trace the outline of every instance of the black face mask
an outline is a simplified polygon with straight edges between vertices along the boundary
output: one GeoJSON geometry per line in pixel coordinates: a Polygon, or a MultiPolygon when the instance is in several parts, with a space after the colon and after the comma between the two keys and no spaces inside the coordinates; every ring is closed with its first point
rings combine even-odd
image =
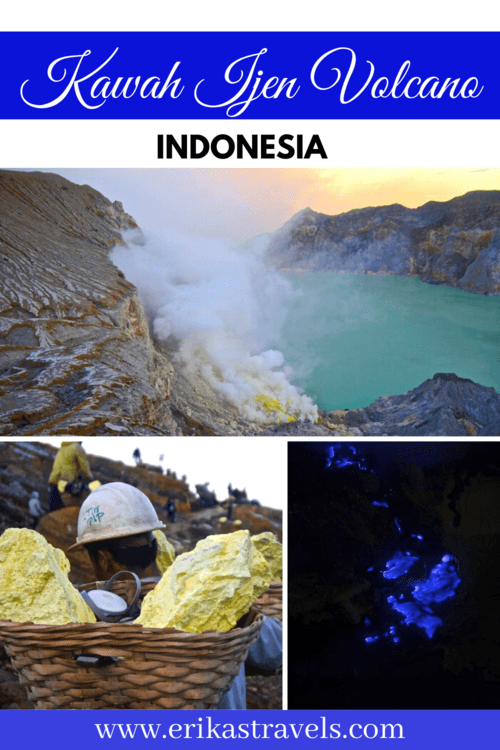
{"type": "Polygon", "coordinates": [[[130,546],[120,545],[120,540],[113,541],[109,546],[111,552],[114,560],[126,569],[137,568],[144,570],[150,565],[155,562],[158,550],[157,540],[154,537],[150,544],[136,547],[130,546]]]}

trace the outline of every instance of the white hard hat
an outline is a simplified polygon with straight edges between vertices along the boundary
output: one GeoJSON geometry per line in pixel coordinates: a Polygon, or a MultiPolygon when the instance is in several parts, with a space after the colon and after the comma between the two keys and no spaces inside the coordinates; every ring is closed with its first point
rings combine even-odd
{"type": "Polygon", "coordinates": [[[144,533],[166,527],[159,519],[153,506],[145,494],[131,485],[119,482],[102,485],[92,492],[88,498],[83,502],[79,512],[77,542],[69,549],[74,549],[85,544],[144,533]]]}

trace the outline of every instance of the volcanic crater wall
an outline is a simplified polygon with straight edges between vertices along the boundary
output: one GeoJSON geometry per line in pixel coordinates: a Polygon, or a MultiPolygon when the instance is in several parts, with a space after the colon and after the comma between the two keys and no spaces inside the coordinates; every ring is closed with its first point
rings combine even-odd
{"type": "Polygon", "coordinates": [[[446,202],[430,202],[416,209],[410,209],[398,204],[380,207],[358,209],[334,216],[318,213],[308,208],[302,210],[273,235],[268,252],[268,261],[277,268],[358,273],[387,274],[415,277],[429,283],[451,286],[479,294],[500,294],[500,191],[474,191],[446,202]]]}
{"type": "Polygon", "coordinates": [[[154,349],[143,308],[135,289],[108,258],[110,247],[123,242],[120,232],[137,226],[119,202],[112,203],[89,186],[78,186],[55,174],[1,172],[0,177],[0,238],[1,260],[0,287],[0,435],[64,433],[79,434],[173,433],[177,428],[166,405],[174,369],[168,360],[154,349]]]}

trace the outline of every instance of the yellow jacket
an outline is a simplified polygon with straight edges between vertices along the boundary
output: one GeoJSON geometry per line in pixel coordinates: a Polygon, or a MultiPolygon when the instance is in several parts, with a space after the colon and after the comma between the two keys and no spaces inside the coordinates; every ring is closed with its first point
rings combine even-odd
{"type": "Polygon", "coordinates": [[[61,443],[61,447],[56,455],[51,473],[49,479],[49,484],[56,484],[60,480],[68,482],[72,482],[79,477],[86,479],[92,479],[92,475],[85,451],[82,447],[80,442],[72,442],[66,441],[61,443]]]}

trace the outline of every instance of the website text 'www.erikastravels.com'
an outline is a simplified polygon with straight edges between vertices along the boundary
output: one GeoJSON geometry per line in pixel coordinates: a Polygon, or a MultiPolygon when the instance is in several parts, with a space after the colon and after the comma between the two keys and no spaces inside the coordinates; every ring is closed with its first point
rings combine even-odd
{"type": "Polygon", "coordinates": [[[300,740],[329,739],[405,739],[402,725],[398,723],[368,723],[364,724],[354,723],[344,726],[339,723],[328,723],[325,717],[319,717],[319,723],[301,723],[289,722],[269,723],[256,721],[246,722],[216,722],[209,715],[198,719],[194,722],[163,724],[125,724],[121,723],[111,724],[95,724],[99,739],[193,739],[295,739],[300,740]]]}

